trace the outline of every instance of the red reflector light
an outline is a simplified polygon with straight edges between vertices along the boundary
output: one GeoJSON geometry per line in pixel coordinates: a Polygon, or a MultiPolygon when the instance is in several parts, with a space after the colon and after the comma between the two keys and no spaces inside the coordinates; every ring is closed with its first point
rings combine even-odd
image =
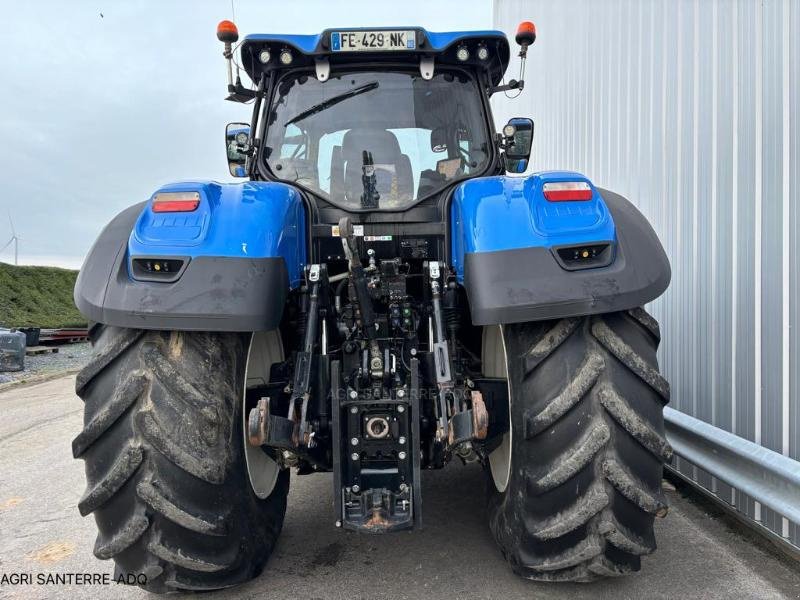
{"type": "Polygon", "coordinates": [[[544,184],[543,189],[543,193],[546,199],[552,202],[575,201],[587,201],[592,199],[592,190],[588,183],[584,182],[549,182],[544,184]]]}
{"type": "Polygon", "coordinates": [[[159,213],[170,212],[192,212],[198,208],[200,201],[200,197],[198,192],[175,192],[173,193],[162,193],[156,194],[153,200],[152,207],[153,212],[159,213]]]}

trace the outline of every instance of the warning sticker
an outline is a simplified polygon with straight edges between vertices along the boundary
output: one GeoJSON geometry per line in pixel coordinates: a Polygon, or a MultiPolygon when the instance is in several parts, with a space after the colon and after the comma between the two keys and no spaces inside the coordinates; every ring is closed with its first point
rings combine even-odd
{"type": "MultiPolygon", "coordinates": [[[[364,235],[364,225],[353,225],[354,236],[360,237],[364,235]]],[[[331,235],[334,237],[340,237],[340,229],[338,225],[333,225],[331,228],[331,235]]]]}

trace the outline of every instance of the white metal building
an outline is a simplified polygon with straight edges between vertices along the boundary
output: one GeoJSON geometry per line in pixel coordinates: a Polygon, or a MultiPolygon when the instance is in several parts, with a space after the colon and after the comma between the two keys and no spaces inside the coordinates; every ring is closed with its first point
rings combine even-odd
{"type": "MultiPolygon", "coordinates": [[[[672,384],[672,407],[794,459],[800,459],[800,106],[800,3],[795,0],[663,0],[494,0],[494,26],[512,37],[520,20],[533,20],[539,34],[527,61],[526,88],[518,100],[507,100],[500,95],[492,102],[498,127],[510,116],[531,116],[536,125],[532,170],[563,169],[582,171],[598,185],[621,193],[637,204],[655,227],[671,260],[674,275],[668,292],[650,307],[662,325],[661,367],[672,384]]],[[[778,535],[800,547],[800,527],[681,460],[681,471],[778,535]]],[[[508,73],[516,76],[518,65],[513,61],[508,73]]]]}

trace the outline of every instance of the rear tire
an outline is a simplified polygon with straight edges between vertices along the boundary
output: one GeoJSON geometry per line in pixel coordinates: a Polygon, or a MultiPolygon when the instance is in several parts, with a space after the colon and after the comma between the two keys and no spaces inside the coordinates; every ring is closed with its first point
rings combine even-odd
{"type": "Polygon", "coordinates": [[[250,334],[230,333],[168,332],[134,330],[96,325],[89,331],[93,346],[93,358],[77,377],[76,392],[85,402],[84,430],[73,440],[73,455],[85,459],[87,489],[78,506],[82,515],[94,514],[99,532],[93,552],[99,559],[115,559],[115,578],[129,574],[146,576],[145,590],[158,593],[180,590],[208,590],[233,586],[257,576],[264,567],[282,527],[289,484],[289,471],[281,471],[270,496],[260,500],[250,486],[244,454],[242,422],[244,379],[250,334]]]}
{"type": "MultiPolygon", "coordinates": [[[[506,559],[520,576],[540,581],[585,581],[640,570],[640,557],[656,550],[653,528],[654,516],[664,516],[668,508],[661,487],[663,464],[672,454],[664,434],[663,407],[669,400],[669,385],[658,372],[656,351],[660,338],[658,323],[641,308],[624,312],[504,326],[501,333],[504,361],[486,355],[487,350],[499,344],[484,341],[484,370],[499,371],[502,361],[507,369],[511,401],[510,459],[507,484],[503,488],[503,468],[496,459],[490,467],[489,494],[490,528],[506,559]]],[[[497,377],[504,373],[485,373],[497,377]]]]}

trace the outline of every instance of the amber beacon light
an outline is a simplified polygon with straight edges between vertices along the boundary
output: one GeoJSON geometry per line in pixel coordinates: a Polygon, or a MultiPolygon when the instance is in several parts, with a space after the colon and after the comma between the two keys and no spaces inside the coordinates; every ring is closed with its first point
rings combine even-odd
{"type": "Polygon", "coordinates": [[[231,60],[232,58],[232,44],[238,41],[239,36],[237,27],[232,21],[224,20],[218,24],[216,32],[217,38],[224,43],[224,50],[223,55],[227,61],[228,81],[229,88],[233,86],[233,80],[231,60]]]}
{"type": "Polygon", "coordinates": [[[238,39],[238,30],[235,24],[231,21],[227,20],[223,20],[218,24],[216,32],[217,38],[222,42],[228,44],[235,43],[238,39]]]}
{"type": "Polygon", "coordinates": [[[525,57],[528,46],[532,45],[536,38],[536,28],[533,22],[528,21],[524,21],[519,24],[515,38],[516,43],[521,46],[519,57],[525,57]]]}

